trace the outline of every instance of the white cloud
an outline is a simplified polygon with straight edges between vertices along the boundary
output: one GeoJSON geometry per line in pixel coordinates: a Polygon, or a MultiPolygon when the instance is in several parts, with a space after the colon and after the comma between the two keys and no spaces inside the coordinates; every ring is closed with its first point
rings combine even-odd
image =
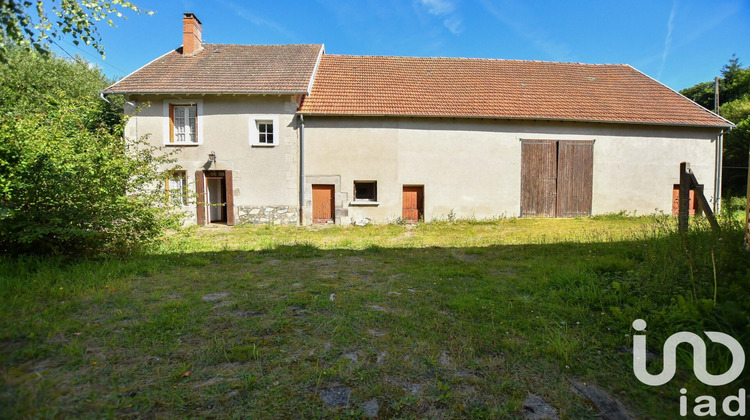
{"type": "Polygon", "coordinates": [[[455,5],[451,2],[447,0],[420,0],[420,3],[427,9],[428,13],[435,15],[446,15],[452,13],[455,9],[455,5]]]}
{"type": "Polygon", "coordinates": [[[674,28],[674,20],[677,8],[677,0],[674,0],[670,14],[667,24],[667,34],[665,39],[664,48],[662,54],[661,64],[658,73],[657,79],[661,79],[662,75],[666,62],[667,58],[672,42],[672,35],[674,28]]]}
{"type": "Polygon", "coordinates": [[[462,21],[459,17],[455,16],[451,16],[444,20],[444,25],[448,28],[450,32],[456,35],[460,34],[463,30],[462,21]]]}
{"type": "Polygon", "coordinates": [[[463,30],[462,21],[461,17],[456,12],[456,4],[449,0],[418,0],[420,4],[424,7],[429,14],[440,17],[446,17],[443,21],[444,26],[452,33],[456,35],[460,34],[463,30]]]}

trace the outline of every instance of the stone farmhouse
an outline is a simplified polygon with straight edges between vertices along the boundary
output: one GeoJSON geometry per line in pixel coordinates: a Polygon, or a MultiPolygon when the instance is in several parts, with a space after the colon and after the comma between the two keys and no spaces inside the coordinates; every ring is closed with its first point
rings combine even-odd
{"type": "Polygon", "coordinates": [[[178,156],[181,169],[163,182],[167,197],[191,211],[194,223],[349,224],[364,220],[379,223],[400,220],[416,221],[445,218],[542,217],[574,217],[623,211],[640,214],[673,211],[680,162],[688,160],[708,199],[715,202],[722,132],[733,125],[630,66],[487,59],[335,55],[326,53],[323,45],[243,45],[202,43],[202,22],[190,12],[183,17],[183,43],[102,91],[103,95],[124,95],[129,120],[125,134],[128,138],[148,137],[154,145],[182,149],[178,156]],[[189,190],[197,200],[185,198],[189,190]]]}

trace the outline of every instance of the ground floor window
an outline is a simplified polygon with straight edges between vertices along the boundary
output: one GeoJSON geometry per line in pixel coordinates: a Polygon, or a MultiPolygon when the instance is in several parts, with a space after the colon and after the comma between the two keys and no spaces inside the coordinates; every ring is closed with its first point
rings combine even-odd
{"type": "Polygon", "coordinates": [[[377,181],[354,181],[354,195],[355,201],[362,201],[377,202],[377,181]]]}
{"type": "Polygon", "coordinates": [[[186,171],[172,171],[165,180],[165,189],[168,203],[179,206],[183,206],[187,204],[186,196],[187,192],[186,171]]]}

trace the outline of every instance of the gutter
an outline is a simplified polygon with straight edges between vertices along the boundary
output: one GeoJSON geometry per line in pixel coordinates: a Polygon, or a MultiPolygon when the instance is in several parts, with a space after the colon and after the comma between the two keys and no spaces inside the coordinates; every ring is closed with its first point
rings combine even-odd
{"type": "Polygon", "coordinates": [[[106,99],[105,95],[103,91],[102,90],[99,94],[100,99],[108,103],[109,104],[114,106],[114,104],[112,104],[112,102],[107,99],[106,99]]]}
{"type": "Polygon", "coordinates": [[[305,174],[304,145],[304,128],[305,128],[303,115],[299,113],[300,135],[300,152],[299,183],[299,226],[303,226],[303,210],[305,201],[304,200],[305,174]]]}
{"type": "Polygon", "coordinates": [[[722,129],[735,127],[735,124],[725,120],[729,124],[721,125],[699,124],[664,122],[626,121],[614,120],[577,119],[569,118],[554,118],[539,116],[525,116],[521,117],[503,116],[481,115],[459,115],[425,114],[396,114],[374,113],[339,113],[307,112],[308,116],[333,117],[384,118],[416,118],[435,119],[439,118],[454,119],[477,119],[507,121],[535,121],[558,122],[570,122],[608,124],[631,125],[704,128],[711,129],[722,129]]]}
{"type": "Polygon", "coordinates": [[[143,95],[224,95],[296,95],[307,94],[307,91],[190,91],[186,90],[180,91],[139,91],[111,90],[105,92],[108,94],[120,94],[143,95]]]}

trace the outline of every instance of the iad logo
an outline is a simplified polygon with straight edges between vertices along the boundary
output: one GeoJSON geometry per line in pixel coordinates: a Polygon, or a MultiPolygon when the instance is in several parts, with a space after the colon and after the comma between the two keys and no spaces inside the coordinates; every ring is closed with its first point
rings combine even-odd
{"type": "MultiPolygon", "coordinates": [[[[696,377],[705,384],[711,386],[722,386],[730,383],[739,377],[744,369],[745,361],[745,353],[740,343],[729,335],[719,332],[706,331],[705,334],[711,342],[720,344],[728,348],[732,355],[732,366],[725,372],[716,376],[706,371],[706,345],[703,339],[696,334],[689,332],[679,332],[672,335],[665,341],[663,351],[663,359],[664,363],[662,372],[655,375],[648,373],[646,369],[646,336],[639,334],[633,335],[633,370],[637,378],[645,384],[652,386],[660,386],[670,381],[676,373],[676,350],[678,345],[684,343],[691,344],[693,351],[693,370],[696,377]]],[[[740,389],[738,397],[730,396],[724,399],[722,406],[725,415],[732,416],[744,416],[746,400],[744,389],[740,389]],[[732,403],[736,403],[736,409],[732,409],[732,403]]],[[[703,403],[694,407],[694,414],[698,416],[716,416],[716,399],[710,396],[700,396],[695,399],[696,404],[703,403]]],[[[680,404],[680,415],[687,416],[687,391],[683,387],[681,391],[680,404]]],[[[641,332],[645,330],[647,325],[643,319],[636,319],[632,325],[636,331],[641,332]]]]}

